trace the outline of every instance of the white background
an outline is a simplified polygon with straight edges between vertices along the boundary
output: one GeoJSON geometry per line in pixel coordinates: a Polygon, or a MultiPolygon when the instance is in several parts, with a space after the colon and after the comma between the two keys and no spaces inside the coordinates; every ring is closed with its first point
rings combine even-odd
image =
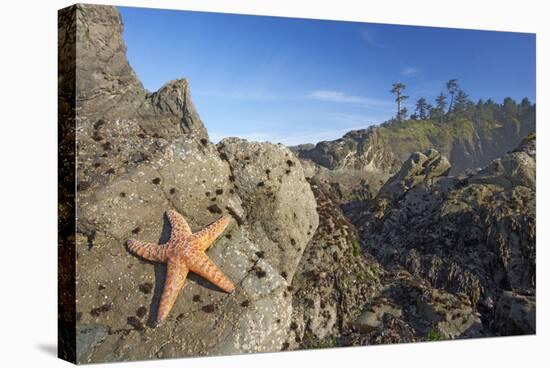
{"type": "MultiPolygon", "coordinates": [[[[67,1],[54,0],[42,1],[7,0],[2,2],[0,13],[0,245],[0,367],[23,366],[57,367],[70,365],[55,358],[57,293],[56,223],[57,75],[57,9],[72,4],[67,1]]],[[[542,311],[549,312],[548,301],[549,252],[546,248],[548,237],[548,172],[544,166],[549,167],[548,110],[548,83],[549,43],[548,10],[543,9],[545,1],[487,1],[453,0],[425,1],[413,0],[391,1],[314,1],[258,0],[144,1],[103,1],[107,4],[162,7],[167,8],[376,22],[531,32],[537,32],[538,195],[537,260],[537,336],[337,349],[228,357],[124,363],[116,366],[201,367],[223,366],[232,367],[284,367],[296,364],[319,367],[350,365],[366,366],[449,367],[518,367],[539,366],[549,361],[550,334],[549,319],[542,311]]]]}

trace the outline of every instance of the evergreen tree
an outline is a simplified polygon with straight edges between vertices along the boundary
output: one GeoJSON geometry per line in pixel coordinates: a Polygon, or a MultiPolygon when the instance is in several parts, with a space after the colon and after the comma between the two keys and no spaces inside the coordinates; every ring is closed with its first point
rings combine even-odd
{"type": "Polygon", "coordinates": [[[408,110],[406,107],[401,108],[400,119],[405,119],[407,118],[408,110]]]}
{"type": "Polygon", "coordinates": [[[527,121],[535,121],[536,117],[536,108],[535,104],[531,104],[531,103],[527,97],[523,98],[520,104],[519,103],[518,111],[519,119],[524,122],[527,121]]]}
{"type": "Polygon", "coordinates": [[[503,112],[506,119],[510,119],[515,118],[518,116],[518,107],[514,100],[512,98],[508,97],[504,99],[503,106],[503,112]]]}
{"type": "Polygon", "coordinates": [[[427,104],[426,109],[426,113],[427,117],[433,118],[432,117],[434,109],[433,105],[429,104],[427,104]]]}
{"type": "Polygon", "coordinates": [[[392,84],[393,88],[389,91],[392,93],[396,96],[395,100],[397,104],[397,113],[396,117],[398,121],[401,121],[404,116],[405,114],[406,116],[406,108],[403,112],[404,109],[400,106],[402,106],[402,102],[409,97],[402,94],[402,92],[406,87],[407,86],[400,82],[399,82],[392,84]]]}
{"type": "Polygon", "coordinates": [[[428,107],[426,99],[423,97],[422,97],[416,101],[416,110],[417,114],[420,119],[425,120],[427,116],[427,107],[428,107]]]}
{"type": "Polygon", "coordinates": [[[468,101],[468,96],[463,90],[459,90],[456,96],[456,98],[454,102],[453,112],[459,116],[464,117],[465,117],[468,105],[469,99],[468,101]]]}
{"type": "Polygon", "coordinates": [[[476,106],[478,117],[480,121],[492,121],[497,120],[497,106],[491,99],[485,100],[480,99],[476,106]]]}
{"type": "Polygon", "coordinates": [[[530,110],[531,106],[530,100],[526,97],[524,97],[521,102],[519,108],[519,114],[522,114],[530,110]]]}
{"type": "Polygon", "coordinates": [[[446,101],[447,97],[442,92],[437,96],[436,101],[436,108],[438,116],[440,122],[442,124],[445,113],[445,109],[447,105],[446,101]]]}
{"type": "Polygon", "coordinates": [[[450,113],[452,110],[454,101],[454,97],[457,92],[459,89],[458,84],[458,80],[456,79],[452,79],[447,82],[446,87],[450,96],[451,96],[451,100],[449,104],[449,108],[447,113],[450,113]]]}

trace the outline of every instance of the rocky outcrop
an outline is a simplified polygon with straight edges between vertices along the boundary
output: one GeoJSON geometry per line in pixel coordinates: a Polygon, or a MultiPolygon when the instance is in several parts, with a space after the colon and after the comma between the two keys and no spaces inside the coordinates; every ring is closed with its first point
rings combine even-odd
{"type": "Polygon", "coordinates": [[[379,128],[375,127],[370,127],[367,129],[351,131],[341,138],[334,141],[325,141],[317,143],[313,149],[306,145],[296,147],[300,157],[305,159],[309,159],[328,169],[335,170],[346,168],[350,169],[370,171],[390,171],[400,164],[399,159],[391,149],[389,144],[379,133],[379,128]]]}
{"type": "Polygon", "coordinates": [[[353,322],[354,332],[345,337],[345,344],[350,345],[357,345],[442,340],[481,336],[482,325],[479,317],[468,298],[463,294],[453,294],[443,290],[435,288],[427,281],[419,277],[412,275],[404,270],[400,269],[385,273],[382,279],[385,284],[378,295],[365,304],[362,314],[353,322]]]}
{"type": "MultiPolygon", "coordinates": [[[[354,227],[346,218],[337,204],[318,182],[313,177],[310,181],[317,202],[320,221],[319,226],[305,250],[289,292],[293,293],[293,310],[286,348],[294,349],[438,340],[485,336],[479,312],[466,293],[448,291],[437,287],[420,274],[413,274],[399,265],[386,267],[377,260],[378,253],[371,254],[360,246],[361,241],[354,227]]],[[[447,172],[449,167],[446,159],[433,150],[425,154],[416,155],[413,159],[416,165],[407,165],[389,186],[395,186],[399,183],[408,182],[407,173],[414,176],[424,176],[422,182],[428,183],[439,173],[447,172]]]]}
{"type": "Polygon", "coordinates": [[[301,162],[307,177],[313,178],[316,184],[338,205],[346,206],[369,201],[375,197],[379,190],[390,176],[388,173],[376,170],[372,171],[368,171],[356,169],[345,169],[331,170],[317,164],[310,160],[301,160],[301,162]]]}
{"type": "Polygon", "coordinates": [[[309,177],[315,177],[315,181],[337,204],[342,205],[368,201],[373,198],[399,162],[398,158],[392,153],[387,142],[377,134],[377,128],[372,127],[368,129],[350,132],[340,139],[329,142],[320,142],[314,146],[308,144],[292,147],[293,151],[300,157],[309,177]]]}
{"type": "Polygon", "coordinates": [[[144,89],[126,58],[126,46],[122,38],[123,25],[119,14],[114,7],[79,4],[74,6],[76,22],[75,32],[78,57],[76,61],[76,96],[78,139],[78,161],[79,167],[78,184],[80,189],[86,189],[96,184],[101,185],[105,183],[113,176],[148,159],[164,148],[172,138],[181,135],[200,140],[208,141],[208,135],[204,126],[193,105],[187,81],[183,79],[168,82],[156,92],[150,93],[144,89]]]}
{"type": "MultiPolygon", "coordinates": [[[[535,129],[534,105],[527,105],[519,120],[496,112],[486,120],[482,120],[478,117],[469,119],[456,117],[451,117],[441,124],[431,120],[422,120],[392,121],[364,129],[349,132],[338,140],[318,142],[313,148],[307,145],[293,147],[301,159],[310,160],[323,167],[344,173],[348,170],[375,171],[393,174],[397,172],[410,155],[416,151],[435,149],[450,160],[452,168],[451,174],[455,175],[466,169],[473,169],[486,166],[493,160],[501,156],[518,145],[524,136],[535,129]]],[[[500,105],[495,105],[494,109],[498,110],[500,105]]]]}
{"type": "Polygon", "coordinates": [[[380,190],[378,194],[379,199],[384,198],[393,201],[403,198],[410,189],[420,184],[429,185],[436,179],[442,176],[446,176],[451,168],[449,161],[437,151],[432,149],[424,153],[418,152],[413,153],[409,159],[403,164],[399,172],[389,179],[380,190]]]}
{"type": "Polygon", "coordinates": [[[108,113],[112,111],[114,117],[116,111],[124,110],[128,111],[136,108],[146,93],[129,64],[126,57],[126,47],[122,38],[123,25],[119,13],[112,7],[79,4],[74,6],[76,17],[76,27],[75,31],[77,48],[76,69],[76,91],[79,108],[89,111],[108,113]]]}
{"type": "Polygon", "coordinates": [[[286,290],[305,246],[318,225],[314,198],[297,161],[292,175],[274,170],[266,179],[265,168],[278,153],[280,159],[289,158],[296,160],[288,150],[281,146],[240,142],[238,153],[252,152],[246,163],[250,171],[239,171],[239,182],[233,180],[233,173],[243,168],[231,165],[239,160],[232,154],[230,141],[225,143],[221,156],[217,147],[209,143],[205,145],[193,139],[181,138],[174,140],[157,156],[141,163],[137,168],[114,178],[104,186],[82,192],[79,197],[79,239],[77,249],[78,271],[77,310],[81,312],[79,323],[84,325],[97,324],[108,327],[111,333],[87,355],[87,361],[103,361],[236,353],[280,350],[285,340],[292,309],[292,300],[286,290]],[[237,291],[229,296],[196,276],[190,276],[166,323],[156,328],[149,327],[148,319],[155,315],[165,275],[164,266],[141,261],[128,253],[124,247],[124,239],[137,236],[145,241],[162,242],[167,239],[169,228],[162,218],[165,208],[173,208],[184,214],[193,230],[201,228],[226,213],[231,214],[235,220],[224,237],[208,252],[209,256],[237,286],[237,291]],[[270,230],[273,225],[282,227],[285,238],[277,238],[270,230]],[[252,203],[263,203],[264,211],[253,210],[252,203]],[[260,186],[256,174],[261,172],[266,187],[260,186]],[[292,197],[289,193],[299,193],[300,201],[292,197]]]}
{"type": "Polygon", "coordinates": [[[495,323],[495,327],[499,333],[505,336],[531,334],[536,331],[536,303],[535,296],[519,295],[510,291],[505,291],[498,301],[496,308],[495,323]]]}
{"type": "Polygon", "coordinates": [[[293,300],[293,312],[286,346],[290,349],[336,346],[341,345],[340,341],[353,330],[352,323],[362,311],[362,306],[380,290],[379,264],[372,258],[364,257],[361,253],[358,236],[355,228],[343,215],[340,209],[313,179],[310,185],[316,198],[320,222],[317,230],[308,244],[296,271],[296,275],[289,289],[293,300]]]}
{"type": "Polygon", "coordinates": [[[314,197],[299,162],[289,149],[282,145],[250,142],[236,138],[226,138],[218,144],[219,155],[228,162],[231,169],[231,179],[237,193],[242,199],[246,217],[241,219],[251,224],[251,232],[261,235],[267,239],[262,244],[266,259],[274,265],[288,282],[292,281],[294,273],[305,247],[318,225],[318,217],[314,197]],[[299,219],[305,219],[308,221],[295,223],[299,219]]]}
{"type": "MultiPolygon", "coordinates": [[[[514,314],[514,318],[527,313],[498,312],[498,324],[495,319],[495,304],[507,289],[524,296],[534,295],[535,285],[535,138],[533,134],[525,139],[517,149],[494,161],[485,169],[455,177],[447,177],[449,163],[438,152],[414,153],[404,164],[401,170],[386,183],[370,207],[350,210],[348,214],[359,230],[364,250],[370,253],[388,270],[404,269],[414,276],[427,281],[431,286],[456,295],[463,294],[467,296],[475,311],[480,312],[484,325],[484,333],[493,334],[504,329],[503,316],[514,314]]],[[[533,324],[523,323],[524,333],[534,333],[533,324]]],[[[502,307],[504,311],[514,308],[502,307]]]]}
{"type": "Polygon", "coordinates": [[[211,143],[190,99],[189,86],[185,80],[170,81],[154,94],[143,89],[125,58],[125,47],[121,37],[122,23],[115,7],[79,5],[75,8],[77,23],[77,47],[81,52],[77,66],[78,187],[78,217],[76,242],[77,358],[79,362],[98,362],[282,350],[286,341],[292,313],[292,297],[288,290],[304,250],[319,225],[316,202],[299,161],[289,149],[280,145],[252,143],[243,140],[227,139],[217,146],[211,143]],[[156,243],[167,240],[170,228],[163,214],[168,207],[175,209],[186,217],[192,229],[196,231],[224,214],[230,214],[234,221],[207,254],[238,287],[234,293],[228,295],[199,277],[190,275],[165,324],[155,327],[151,322],[157,308],[165,277],[165,266],[143,261],[127,252],[123,242],[130,237],[156,243]]]}

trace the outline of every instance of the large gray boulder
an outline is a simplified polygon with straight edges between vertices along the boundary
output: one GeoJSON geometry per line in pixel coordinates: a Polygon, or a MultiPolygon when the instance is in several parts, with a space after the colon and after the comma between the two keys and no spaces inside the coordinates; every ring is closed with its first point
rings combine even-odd
{"type": "Polygon", "coordinates": [[[281,350],[286,340],[293,308],[289,287],[304,249],[319,225],[316,203],[299,161],[290,150],[280,145],[229,140],[218,146],[211,143],[190,98],[189,85],[182,79],[171,81],[154,93],[145,92],[126,60],[120,15],[113,6],[76,5],[76,47],[82,50],[77,67],[77,95],[78,175],[76,257],[77,337],[78,362],[84,363],[281,350]],[[156,244],[166,241],[171,228],[164,215],[166,209],[175,209],[186,218],[194,232],[227,213],[234,219],[224,234],[206,253],[237,286],[235,293],[227,294],[196,275],[190,274],[166,322],[154,328],[152,321],[157,309],[166,273],[165,265],[143,261],[128,252],[124,244],[129,237],[156,244]]]}
{"type": "Polygon", "coordinates": [[[523,186],[535,191],[536,183],[536,136],[532,134],[523,140],[516,149],[500,158],[496,159],[487,167],[480,172],[474,177],[470,179],[470,183],[491,184],[508,189],[519,186],[523,186]]]}
{"type": "Polygon", "coordinates": [[[77,284],[79,323],[107,326],[112,333],[88,353],[86,361],[95,362],[101,361],[268,351],[279,351],[285,341],[292,311],[292,300],[287,290],[305,246],[317,228],[318,219],[315,200],[298,164],[292,167],[294,174],[280,173],[275,169],[268,180],[265,176],[266,165],[281,166],[274,158],[296,159],[285,147],[240,141],[241,148],[234,153],[248,152],[246,146],[250,146],[253,152],[244,171],[221,159],[215,146],[209,143],[205,145],[193,139],[180,138],[173,141],[160,153],[127,173],[115,176],[105,185],[82,192],[79,197],[79,235],[77,253],[78,267],[77,284]],[[155,315],[165,275],[165,266],[144,262],[128,253],[124,247],[124,239],[131,238],[157,243],[165,241],[170,227],[162,217],[166,208],[174,208],[186,217],[193,230],[198,230],[227,212],[235,219],[224,235],[207,254],[238,287],[232,295],[225,294],[207,282],[193,275],[189,277],[166,323],[156,328],[149,327],[148,320],[155,315]],[[261,171],[266,188],[257,185],[261,171]]]}
{"type": "Polygon", "coordinates": [[[292,280],[294,273],[305,247],[318,225],[318,218],[315,199],[309,185],[305,178],[300,162],[286,146],[267,143],[256,143],[236,138],[229,138],[221,141],[218,145],[220,155],[228,162],[231,169],[231,177],[237,194],[242,198],[245,211],[245,219],[250,225],[250,231],[263,236],[268,241],[263,243],[265,258],[284,274],[289,282],[292,280]]]}
{"type": "Polygon", "coordinates": [[[532,295],[523,295],[510,291],[505,291],[497,302],[495,321],[495,326],[499,333],[503,335],[513,335],[536,334],[536,298],[532,295]]]}
{"type": "Polygon", "coordinates": [[[443,156],[436,150],[432,149],[423,152],[414,152],[403,164],[400,170],[386,182],[379,192],[378,198],[388,198],[393,200],[402,198],[409,190],[421,183],[429,183],[435,179],[440,177],[445,176],[449,173],[451,166],[447,158],[443,156]]]}

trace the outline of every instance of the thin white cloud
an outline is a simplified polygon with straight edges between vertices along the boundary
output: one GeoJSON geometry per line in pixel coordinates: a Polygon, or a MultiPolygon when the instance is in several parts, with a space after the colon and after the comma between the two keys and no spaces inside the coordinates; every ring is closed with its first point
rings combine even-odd
{"type": "Polygon", "coordinates": [[[239,100],[248,101],[274,101],[279,99],[279,97],[273,94],[266,93],[262,91],[229,90],[218,91],[210,90],[200,90],[193,93],[193,95],[223,99],[239,100]]]}
{"type": "Polygon", "coordinates": [[[403,68],[400,73],[403,76],[411,76],[416,75],[420,72],[419,68],[412,66],[408,66],[404,68],[403,68]]]}
{"type": "Polygon", "coordinates": [[[377,47],[381,47],[384,46],[377,42],[375,35],[376,35],[375,31],[373,29],[363,28],[360,31],[361,38],[370,46],[377,47]]]}
{"type": "Polygon", "coordinates": [[[388,101],[375,99],[363,96],[351,95],[345,93],[340,91],[330,90],[317,90],[312,92],[308,96],[308,98],[322,101],[340,103],[350,103],[367,105],[374,106],[387,106],[393,104],[388,101]]]}

